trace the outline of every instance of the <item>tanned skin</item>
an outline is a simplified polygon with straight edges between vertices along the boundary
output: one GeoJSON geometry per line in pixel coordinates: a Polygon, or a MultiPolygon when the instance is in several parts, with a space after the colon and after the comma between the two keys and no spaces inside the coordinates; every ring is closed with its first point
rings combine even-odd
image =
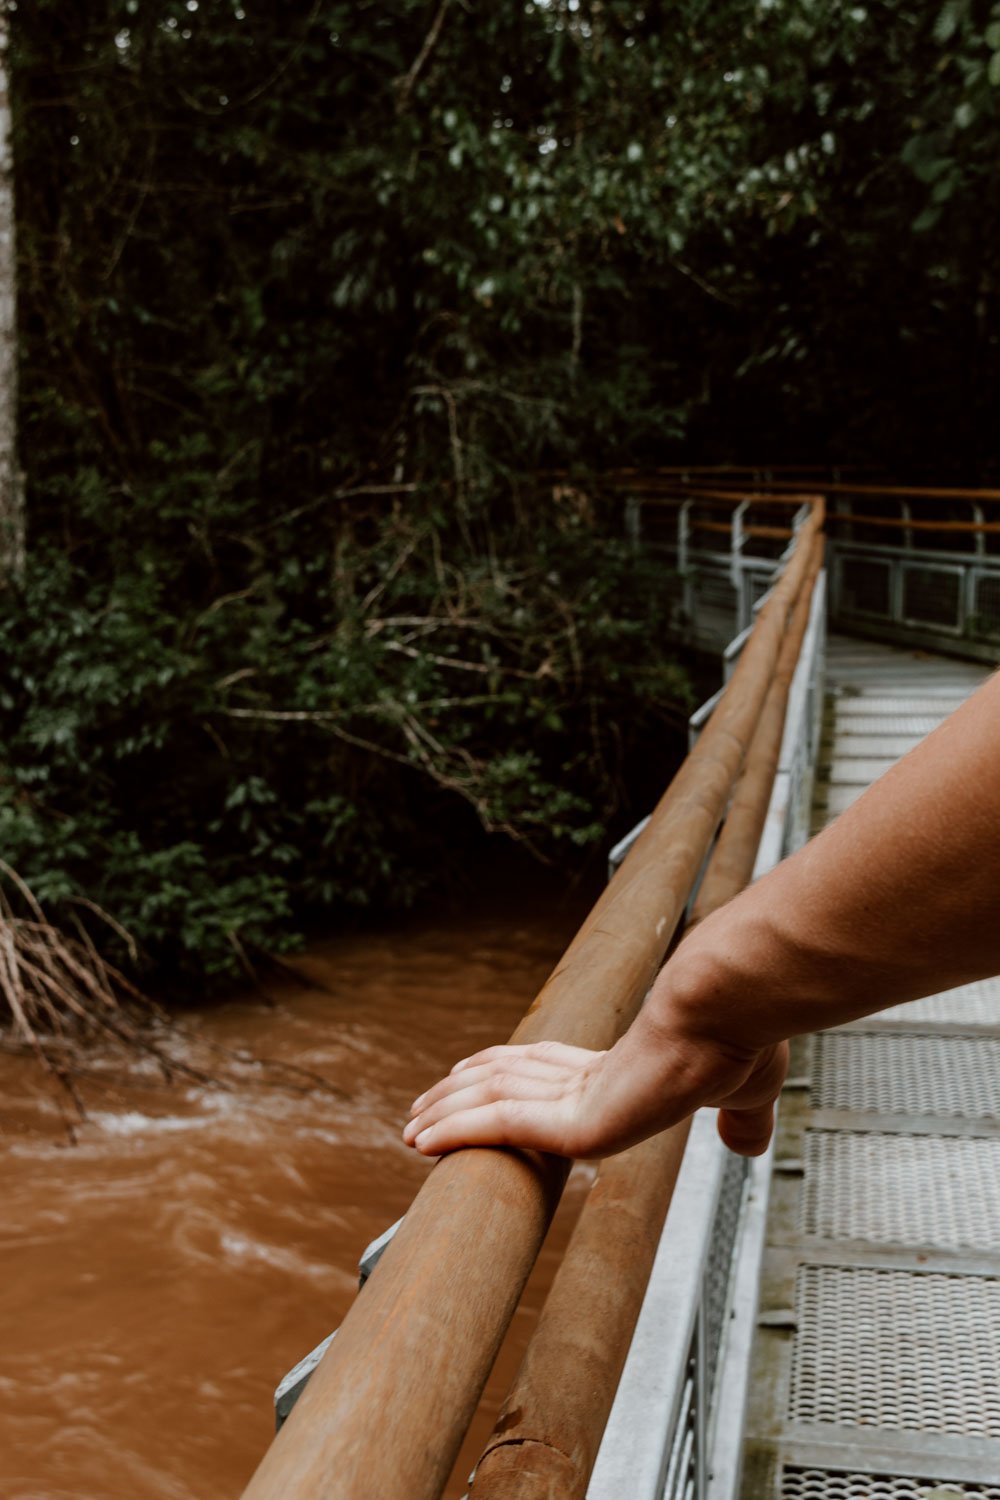
{"type": "Polygon", "coordinates": [[[609,1050],[600,1053],[553,1043],[492,1047],[462,1061],[414,1103],[403,1140],[430,1157],[473,1145],[510,1145],[579,1158],[603,1158],[670,1126],[705,1105],[718,1106],[721,1137],[732,1150],[751,1157],[766,1150],[773,1127],[774,1104],[787,1070],[787,1038],[851,1021],[884,1008],[1000,972],[1000,675],[991,679],[816,838],[694,929],[663,968],[631,1029],[609,1050]]]}

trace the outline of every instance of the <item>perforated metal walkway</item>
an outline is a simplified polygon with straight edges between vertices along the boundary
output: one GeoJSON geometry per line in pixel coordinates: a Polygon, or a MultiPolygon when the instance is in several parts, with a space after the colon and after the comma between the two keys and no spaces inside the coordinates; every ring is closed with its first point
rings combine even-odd
{"type": "MultiPolygon", "coordinates": [[[[989,980],[883,1012],[876,1017],[797,1043],[781,1110],[751,1389],[742,1496],[753,1500],[1000,1500],[1000,980],[989,980]]],[[[928,732],[987,676],[985,668],[834,636],[829,645],[824,760],[814,804],[814,831],[842,811],[876,776],[928,732]]]]}

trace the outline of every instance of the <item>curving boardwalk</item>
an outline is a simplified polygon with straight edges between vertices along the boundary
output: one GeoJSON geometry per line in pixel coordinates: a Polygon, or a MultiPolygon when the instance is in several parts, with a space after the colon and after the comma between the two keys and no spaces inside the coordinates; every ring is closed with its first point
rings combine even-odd
{"type": "MultiPolygon", "coordinates": [[[[742,1494],[748,1500],[1000,1500],[1000,978],[925,999],[798,1043],[782,1103],[751,1384],[742,1494]]],[[[814,804],[814,832],[842,811],[871,781],[930,730],[989,674],[984,667],[835,636],[829,641],[824,751],[814,804]]]]}

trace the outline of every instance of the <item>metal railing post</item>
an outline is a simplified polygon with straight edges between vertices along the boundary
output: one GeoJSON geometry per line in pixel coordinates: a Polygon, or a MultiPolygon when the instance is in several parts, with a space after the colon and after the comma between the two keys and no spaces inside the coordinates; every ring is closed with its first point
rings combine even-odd
{"type": "Polygon", "coordinates": [[[694,614],[694,582],[691,571],[690,554],[690,519],[691,501],[685,501],[681,506],[678,513],[678,572],[681,579],[682,593],[682,606],[685,617],[690,621],[694,614]]]}
{"type": "Polygon", "coordinates": [[[893,558],[890,563],[889,584],[889,619],[896,623],[900,623],[905,619],[904,566],[900,558],[893,558]]]}
{"type": "Polygon", "coordinates": [[[709,1408],[711,1393],[707,1376],[708,1349],[703,1283],[702,1296],[697,1310],[695,1346],[695,1420],[696,1427],[695,1456],[695,1500],[705,1500],[707,1484],[707,1469],[709,1445],[709,1408]]]}
{"type": "MultiPolygon", "coordinates": [[[[976,533],[975,542],[975,551],[978,556],[985,556],[985,531],[981,529],[976,533]]],[[[973,503],[972,508],[975,525],[981,528],[985,527],[985,516],[981,505],[973,503]]]]}
{"type": "Polygon", "coordinates": [[[730,576],[732,585],[737,594],[737,632],[743,632],[751,622],[750,605],[747,574],[743,566],[743,555],[746,541],[744,519],[751,503],[744,499],[734,510],[731,521],[730,550],[730,576]]]}
{"type": "Polygon", "coordinates": [[[631,549],[635,552],[640,551],[642,531],[642,503],[640,498],[634,495],[629,495],[626,500],[625,509],[625,528],[626,538],[631,549]]]}
{"type": "Polygon", "coordinates": [[[973,566],[969,566],[963,573],[961,588],[960,614],[960,626],[963,637],[975,634],[974,626],[977,614],[977,598],[979,581],[984,575],[973,566]]]}

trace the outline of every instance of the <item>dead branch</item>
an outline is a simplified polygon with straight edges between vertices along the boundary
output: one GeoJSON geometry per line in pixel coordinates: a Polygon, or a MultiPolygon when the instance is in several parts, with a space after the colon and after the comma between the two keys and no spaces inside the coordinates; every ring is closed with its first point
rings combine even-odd
{"type": "MultiPolygon", "coordinates": [[[[127,1076],[130,1062],[141,1056],[155,1061],[166,1082],[179,1079],[205,1087],[229,1089],[251,1069],[254,1082],[301,1092],[315,1088],[330,1090],[332,1086],[310,1071],[243,1052],[236,1054],[173,1026],[163,1010],[99,952],[90,933],[76,914],[70,913],[76,936],[52,925],[27,883],[0,858],[0,874],[16,894],[17,907],[0,882],[0,1050],[32,1054],[55,1086],[69,1140],[76,1142],[76,1126],[88,1116],[76,1080],[94,1076],[85,1062],[110,1045],[127,1076]],[[223,1062],[223,1070],[200,1062],[204,1055],[223,1062]]],[[[74,904],[89,911],[118,935],[132,959],[138,956],[135,941],[120,923],[89,898],[77,897],[74,904]]]]}
{"type": "Polygon", "coordinates": [[[311,500],[277,516],[257,530],[266,532],[296,519],[326,504],[359,496],[385,496],[414,493],[420,488],[416,482],[408,483],[378,484],[363,484],[337,489],[311,500]]]}
{"type": "Polygon", "coordinates": [[[452,0],[442,0],[419,52],[408,72],[395,82],[397,93],[396,106],[397,114],[402,115],[408,109],[415,86],[426,67],[439,41],[445,17],[452,0]]]}

